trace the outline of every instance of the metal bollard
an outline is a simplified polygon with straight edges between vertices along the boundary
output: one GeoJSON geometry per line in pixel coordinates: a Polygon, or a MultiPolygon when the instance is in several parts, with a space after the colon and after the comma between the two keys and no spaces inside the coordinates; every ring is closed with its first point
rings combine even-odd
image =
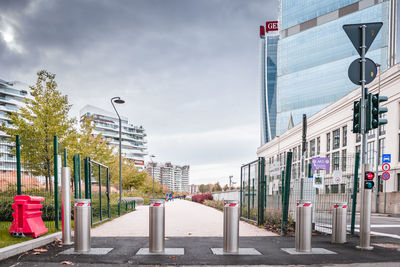
{"type": "Polygon", "coordinates": [[[75,199],[74,208],[74,217],[75,221],[74,226],[74,239],[75,237],[74,248],[75,252],[86,252],[90,251],[91,247],[91,201],[90,199],[75,199]]]}
{"type": "Polygon", "coordinates": [[[346,243],[347,227],[347,203],[345,202],[335,202],[333,205],[332,227],[332,243],[346,243]]]}
{"type": "Polygon", "coordinates": [[[223,235],[223,251],[230,253],[239,253],[239,208],[240,204],[235,200],[225,200],[224,202],[223,235]]]}
{"type": "Polygon", "coordinates": [[[165,200],[161,199],[150,199],[149,216],[149,252],[154,253],[164,252],[165,248],[165,200]]]}
{"type": "Polygon", "coordinates": [[[61,206],[62,220],[62,242],[64,245],[68,245],[72,244],[71,233],[71,214],[70,191],[70,168],[68,167],[64,167],[63,166],[61,175],[62,195],[62,202],[61,206]]]}
{"type": "Polygon", "coordinates": [[[296,252],[311,252],[312,246],[311,248],[312,226],[312,205],[311,201],[298,200],[296,210],[296,221],[295,234],[296,252]]]}

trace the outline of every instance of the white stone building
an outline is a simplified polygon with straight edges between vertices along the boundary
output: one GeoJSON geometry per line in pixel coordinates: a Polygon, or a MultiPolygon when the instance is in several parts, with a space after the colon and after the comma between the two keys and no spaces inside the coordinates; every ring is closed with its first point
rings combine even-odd
{"type": "MultiPolygon", "coordinates": [[[[360,99],[362,89],[358,88],[307,119],[307,141],[306,166],[311,163],[311,159],[317,157],[330,158],[330,171],[316,171],[312,174],[319,172],[325,176],[325,184],[321,192],[330,193],[343,193],[347,190],[354,173],[354,163],[355,153],[360,151],[361,136],[352,133],[353,102],[360,99]],[[335,170],[341,171],[344,175],[341,183],[333,183],[331,174],[335,170]]],[[[385,182],[380,179],[379,191],[394,192],[400,191],[400,65],[398,64],[382,73],[368,87],[370,93],[377,93],[380,86],[380,95],[390,98],[380,105],[388,108],[388,112],[384,114],[389,123],[380,127],[379,148],[379,162],[378,167],[380,176],[382,172],[381,154],[391,154],[391,160],[390,179],[385,182]]],[[[270,169],[285,165],[286,153],[289,151],[293,152],[292,178],[300,178],[302,127],[301,123],[257,149],[257,157],[265,157],[266,163],[266,174],[269,174],[270,169]]],[[[377,131],[373,130],[368,135],[367,157],[371,168],[374,172],[376,168],[376,157],[377,131]]],[[[268,190],[269,195],[280,190],[280,175],[269,177],[272,184],[268,190]]]]}
{"type": "Polygon", "coordinates": [[[189,183],[189,166],[187,165],[182,166],[174,165],[169,162],[163,164],[155,162],[148,162],[146,168],[147,172],[150,176],[154,176],[155,180],[166,186],[169,189],[175,192],[190,192],[189,183]]]}

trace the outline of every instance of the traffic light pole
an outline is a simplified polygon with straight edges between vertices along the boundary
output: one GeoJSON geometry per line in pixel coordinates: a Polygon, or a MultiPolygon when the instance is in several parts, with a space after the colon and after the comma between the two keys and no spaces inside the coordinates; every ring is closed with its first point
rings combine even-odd
{"type": "Polygon", "coordinates": [[[366,111],[367,111],[366,106],[367,102],[368,90],[366,87],[365,67],[366,57],[365,58],[366,50],[366,25],[360,26],[361,30],[362,44],[361,48],[362,52],[361,57],[361,134],[362,138],[361,151],[361,182],[360,184],[361,200],[360,227],[360,245],[356,247],[364,250],[370,250],[374,248],[370,244],[370,225],[371,203],[371,190],[365,189],[364,187],[365,173],[367,170],[367,139],[366,132],[367,134],[366,111]]]}

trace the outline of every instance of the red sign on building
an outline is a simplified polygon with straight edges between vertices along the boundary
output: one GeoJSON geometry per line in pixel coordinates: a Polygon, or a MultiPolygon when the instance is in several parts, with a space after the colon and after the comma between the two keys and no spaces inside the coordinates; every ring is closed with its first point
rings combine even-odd
{"type": "Polygon", "coordinates": [[[278,21],[267,21],[266,24],[266,32],[273,31],[278,31],[278,21]]]}

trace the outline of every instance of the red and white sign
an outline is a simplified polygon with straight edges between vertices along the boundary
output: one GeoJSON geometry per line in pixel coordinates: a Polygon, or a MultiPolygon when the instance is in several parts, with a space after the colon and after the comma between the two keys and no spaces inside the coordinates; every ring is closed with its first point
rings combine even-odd
{"type": "Polygon", "coordinates": [[[84,206],[89,207],[90,207],[90,203],[88,202],[82,202],[84,203],[81,202],[79,203],[75,203],[75,206],[82,207],[86,207],[84,206]]]}
{"type": "Polygon", "coordinates": [[[274,31],[278,31],[278,21],[267,21],[266,24],[266,32],[274,31]]]}
{"type": "Polygon", "coordinates": [[[390,170],[390,164],[388,163],[384,163],[382,166],[382,170],[386,172],[390,170]]]}
{"type": "Polygon", "coordinates": [[[300,207],[312,207],[312,203],[310,202],[304,202],[302,203],[297,203],[297,206],[300,207]]]}
{"type": "Polygon", "coordinates": [[[144,165],[144,161],[142,160],[134,160],[135,165],[144,165]]]}
{"type": "Polygon", "coordinates": [[[390,179],[390,173],[388,172],[383,172],[381,178],[386,181],[390,179]]]}

